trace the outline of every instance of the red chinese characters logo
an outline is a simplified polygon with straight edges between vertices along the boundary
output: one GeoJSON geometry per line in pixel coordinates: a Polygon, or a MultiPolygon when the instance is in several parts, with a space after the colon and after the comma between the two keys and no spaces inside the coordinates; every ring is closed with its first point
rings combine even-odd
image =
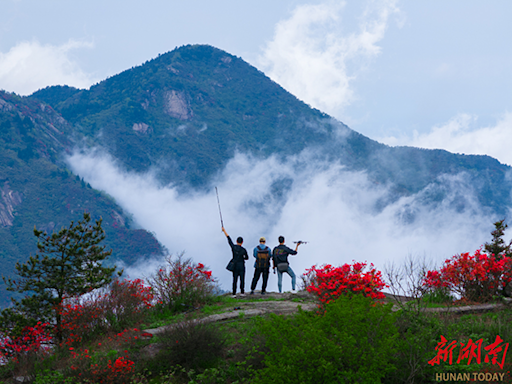
{"type": "MultiPolygon", "coordinates": [[[[483,339],[476,341],[469,339],[467,343],[459,343],[454,340],[448,343],[448,341],[445,337],[441,335],[441,340],[436,347],[437,355],[427,363],[431,365],[442,363],[441,361],[447,362],[451,365],[453,362],[454,355],[453,350],[460,344],[459,354],[456,363],[459,364],[467,360],[467,366],[473,361],[479,364],[482,362],[482,345],[483,339]]],[[[498,334],[494,342],[483,348],[486,353],[483,361],[486,363],[491,363],[499,366],[502,370],[504,365],[509,343],[503,343],[502,345],[503,340],[498,334]]]]}

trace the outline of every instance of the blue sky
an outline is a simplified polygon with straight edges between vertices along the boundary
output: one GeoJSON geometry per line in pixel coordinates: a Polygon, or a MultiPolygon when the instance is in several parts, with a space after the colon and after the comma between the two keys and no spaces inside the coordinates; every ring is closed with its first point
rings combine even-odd
{"type": "Polygon", "coordinates": [[[206,43],[225,50],[244,59],[264,72],[302,100],[344,122],[357,131],[386,144],[444,148],[453,152],[488,154],[512,165],[512,156],[506,145],[512,137],[512,53],[510,49],[512,4],[508,1],[404,1],[396,0],[364,1],[234,0],[148,1],[122,0],[77,2],[64,0],[3,0],[0,16],[0,88],[21,94],[28,94],[46,85],[63,84],[86,87],[184,44],[206,43]]]}

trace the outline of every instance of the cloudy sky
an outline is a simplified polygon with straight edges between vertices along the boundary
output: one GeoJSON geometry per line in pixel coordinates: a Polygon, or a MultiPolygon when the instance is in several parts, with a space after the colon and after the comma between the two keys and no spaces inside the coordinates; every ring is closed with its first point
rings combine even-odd
{"type": "Polygon", "coordinates": [[[504,0],[483,1],[461,0],[443,1],[357,0],[282,0],[278,1],[264,0],[192,0],[188,1],[160,0],[92,0],[85,2],[61,0],[3,0],[0,15],[0,88],[25,95],[48,85],[65,84],[84,88],[184,44],[210,44],[240,57],[257,67],[305,102],[336,117],[357,131],[387,144],[444,148],[453,152],[488,154],[512,165],[512,151],[507,149],[512,137],[512,53],[510,49],[512,3],[504,0]]]}

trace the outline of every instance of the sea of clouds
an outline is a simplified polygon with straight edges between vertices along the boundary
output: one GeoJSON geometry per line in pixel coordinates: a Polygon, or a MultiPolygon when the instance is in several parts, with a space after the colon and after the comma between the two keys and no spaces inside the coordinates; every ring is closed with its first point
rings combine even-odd
{"type": "MultiPolygon", "coordinates": [[[[389,187],[372,183],[365,173],[349,172],[339,163],[322,161],[307,151],[282,161],[274,157],[259,159],[243,153],[237,153],[214,179],[206,191],[191,190],[181,194],[173,184],[164,186],[155,179],[155,171],[142,174],[126,172],[109,156],[99,150],[91,151],[77,151],[67,159],[71,169],[94,187],[109,194],[133,217],[136,224],[154,233],[159,241],[174,255],[185,250],[185,255],[210,267],[224,290],[231,289],[231,273],[224,268],[231,257],[229,245],[221,230],[219,211],[215,187],[217,187],[225,228],[233,239],[241,235],[251,258],[246,264],[246,289],[249,289],[253,271],[252,251],[261,236],[267,237],[267,245],[275,247],[279,235],[285,236],[287,245],[293,246],[293,241],[302,240],[309,243],[300,246],[298,255],[290,258],[292,267],[298,276],[313,265],[350,263],[354,260],[372,263],[381,270],[392,261],[399,265],[408,257],[424,258],[438,265],[447,258],[461,252],[472,252],[489,240],[493,222],[499,219],[482,211],[463,175],[442,177],[441,183],[449,192],[444,201],[436,205],[423,203],[433,185],[414,195],[400,198],[382,208],[382,201],[389,201],[389,187]],[[460,211],[454,203],[463,195],[466,208],[460,211]]],[[[139,254],[140,262],[125,269],[130,277],[147,277],[162,263],[161,259],[151,259],[139,254]]],[[[277,279],[273,274],[269,281],[269,291],[277,290],[277,279]]],[[[283,289],[291,289],[290,279],[285,277],[283,289]]]]}

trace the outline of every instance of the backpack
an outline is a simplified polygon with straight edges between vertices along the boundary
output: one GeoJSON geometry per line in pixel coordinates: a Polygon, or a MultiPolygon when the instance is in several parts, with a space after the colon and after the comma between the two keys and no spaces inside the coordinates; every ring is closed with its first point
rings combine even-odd
{"type": "Polygon", "coordinates": [[[268,268],[270,267],[270,263],[269,248],[265,247],[263,250],[258,247],[257,252],[256,263],[256,267],[259,268],[268,268]]]}

